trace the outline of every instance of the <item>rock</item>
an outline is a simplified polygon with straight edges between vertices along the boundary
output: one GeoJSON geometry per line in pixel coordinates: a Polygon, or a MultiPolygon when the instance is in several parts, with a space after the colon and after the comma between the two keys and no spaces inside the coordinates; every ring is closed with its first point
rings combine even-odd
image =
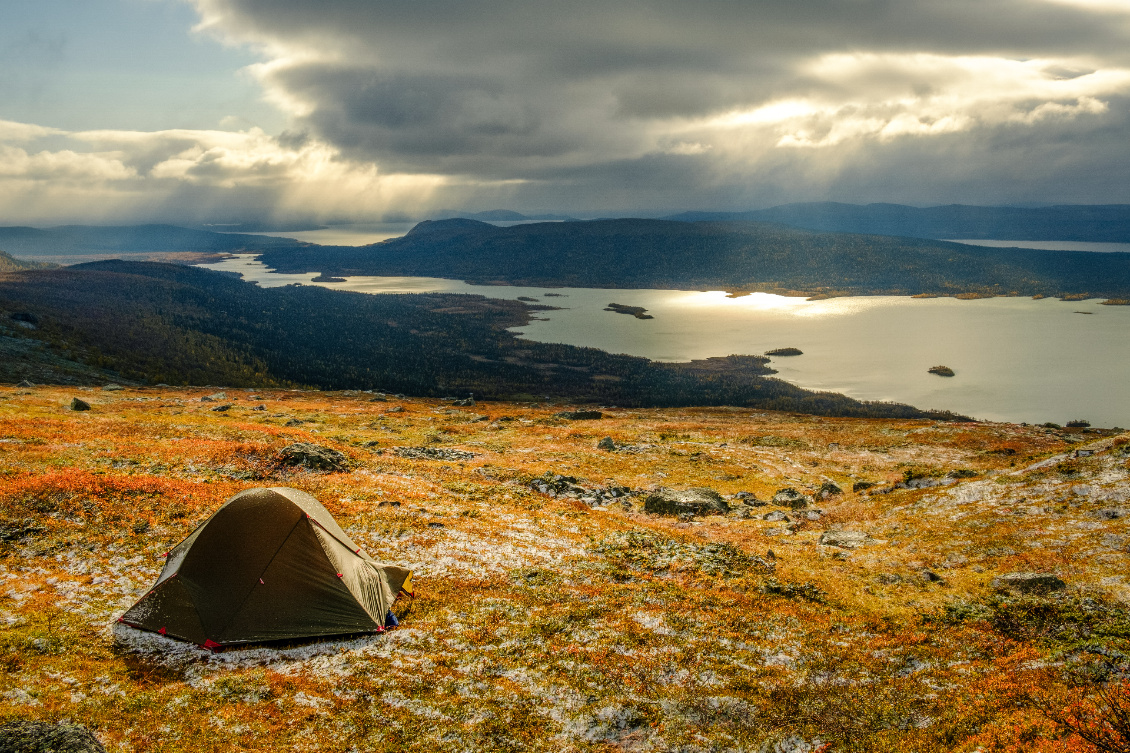
{"type": "Polygon", "coordinates": [[[852,490],[857,493],[858,492],[866,490],[876,486],[875,482],[863,481],[858,481],[853,484],[852,490]]]}
{"type": "Polygon", "coordinates": [[[778,511],[773,511],[763,516],[763,520],[770,522],[790,522],[790,518],[782,512],[778,511]]]}
{"type": "Polygon", "coordinates": [[[400,413],[405,412],[405,409],[401,406],[395,406],[388,409],[385,413],[400,413]]]}
{"type": "Polygon", "coordinates": [[[843,494],[843,490],[833,482],[829,481],[824,482],[816,493],[815,498],[821,500],[826,500],[834,496],[841,495],[843,494]]]}
{"type": "Polygon", "coordinates": [[[452,401],[451,405],[459,407],[473,407],[477,404],[474,399],[470,397],[464,399],[459,399],[452,401]]]}
{"type": "Polygon", "coordinates": [[[1067,585],[1063,580],[1051,574],[1024,572],[1014,572],[993,578],[991,585],[994,590],[1009,590],[1024,593],[1038,594],[1067,589],[1067,585]]]}
{"type": "Polygon", "coordinates": [[[387,398],[383,396],[375,396],[377,397],[370,398],[369,402],[387,402],[387,398]]]}
{"type": "Polygon", "coordinates": [[[91,410],[91,406],[86,402],[76,397],[71,399],[72,400],[69,406],[70,410],[75,411],[87,411],[91,410]]]}
{"type": "Polygon", "coordinates": [[[266,409],[265,405],[259,405],[254,407],[250,410],[259,411],[266,411],[266,409]]]}
{"type": "Polygon", "coordinates": [[[925,569],[919,572],[924,582],[939,583],[944,583],[944,579],[936,573],[927,569],[925,569]]]}
{"type": "Polygon", "coordinates": [[[578,411],[566,411],[555,413],[554,418],[570,420],[598,420],[603,418],[602,412],[593,410],[580,410],[578,411]]]}
{"type": "Polygon", "coordinates": [[[734,494],[733,498],[741,504],[751,507],[765,507],[768,503],[759,499],[751,492],[745,491],[741,491],[734,494]]]}
{"type": "Polygon", "coordinates": [[[22,388],[34,388],[36,385],[25,379],[21,381],[17,384],[17,387],[22,388]]]}
{"type": "Polygon", "coordinates": [[[956,375],[953,369],[944,365],[937,365],[926,370],[930,373],[945,377],[952,377],[956,375]]]}
{"type": "Polygon", "coordinates": [[[206,397],[202,397],[201,400],[203,402],[210,402],[223,401],[227,399],[227,396],[225,392],[220,392],[212,394],[206,397]]]}
{"type": "Polygon", "coordinates": [[[64,723],[56,724],[28,721],[15,721],[0,725],[0,751],[10,751],[22,753],[106,753],[106,750],[86,726],[64,723]]]}
{"type": "Polygon", "coordinates": [[[690,514],[695,515],[723,514],[729,511],[729,505],[718,492],[706,487],[699,487],[682,490],[661,488],[649,494],[645,500],[644,512],[666,515],[690,514]]]}
{"type": "Polygon", "coordinates": [[[779,506],[787,506],[797,510],[805,507],[809,504],[809,499],[794,488],[790,487],[779,489],[772,498],[772,503],[779,506]]]}
{"type": "Polygon", "coordinates": [[[475,453],[454,449],[427,447],[397,447],[393,450],[398,457],[413,459],[459,461],[468,461],[476,457],[475,453]]]}
{"type": "Polygon", "coordinates": [[[820,536],[819,544],[827,546],[833,546],[846,549],[850,549],[870,544],[873,540],[866,533],[855,531],[827,531],[820,536]]]}
{"type": "Polygon", "coordinates": [[[120,391],[124,389],[124,386],[114,383],[108,383],[101,388],[105,391],[120,391]]]}
{"type": "Polygon", "coordinates": [[[210,409],[214,412],[225,412],[229,410],[233,407],[232,404],[225,404],[210,409]]]}
{"type": "Polygon", "coordinates": [[[285,465],[306,467],[313,470],[330,471],[345,470],[347,458],[343,453],[333,449],[309,443],[294,443],[283,448],[280,452],[281,462],[285,465]]]}
{"type": "Polygon", "coordinates": [[[301,426],[304,422],[303,420],[297,419],[292,418],[283,425],[289,427],[301,426]]]}
{"type": "Polygon", "coordinates": [[[616,444],[610,436],[606,436],[597,443],[597,448],[606,451],[615,451],[617,448],[616,444]]]}

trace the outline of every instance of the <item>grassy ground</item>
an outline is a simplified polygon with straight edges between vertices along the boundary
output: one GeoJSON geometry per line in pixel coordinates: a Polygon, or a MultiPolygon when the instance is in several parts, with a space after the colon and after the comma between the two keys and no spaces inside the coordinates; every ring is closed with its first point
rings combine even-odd
{"type": "Polygon", "coordinates": [[[371,394],[227,390],[227,412],[199,399],[215,389],[0,389],[0,719],[73,720],[93,728],[110,751],[310,750],[1051,751],[1092,749],[1050,719],[1069,709],[1085,720],[1094,712],[1093,680],[1125,672],[1130,643],[1127,518],[1130,470],[1126,436],[1012,425],[820,418],[732,409],[608,410],[600,421],[554,419],[563,406],[490,404],[456,408],[436,399],[371,401],[371,394]],[[397,605],[402,627],[381,636],[208,652],[114,622],[155,580],[165,552],[226,499],[243,488],[279,485],[308,490],[374,558],[415,568],[416,599],[397,605]],[[657,486],[708,486],[726,495],[745,490],[766,501],[782,486],[812,494],[829,480],[845,491],[812,503],[821,514],[810,517],[772,504],[694,520],[645,515],[642,493],[657,486]],[[323,475],[278,466],[278,449],[295,440],[329,446],[348,455],[350,471],[323,475]],[[1054,572],[1070,584],[1067,593],[1047,597],[1008,596],[991,590],[992,577],[1014,571],[1054,572]],[[573,476],[582,488],[630,487],[637,494],[601,507],[530,487],[547,472],[573,476]],[[406,446],[470,451],[470,460],[409,460],[394,450],[406,446]],[[868,535],[853,549],[819,544],[822,535],[846,531],[868,535]],[[86,414],[64,408],[75,395],[93,404],[86,414]],[[595,449],[605,435],[620,445],[616,452],[595,449]],[[762,520],[776,510],[789,521],[762,520]]]}

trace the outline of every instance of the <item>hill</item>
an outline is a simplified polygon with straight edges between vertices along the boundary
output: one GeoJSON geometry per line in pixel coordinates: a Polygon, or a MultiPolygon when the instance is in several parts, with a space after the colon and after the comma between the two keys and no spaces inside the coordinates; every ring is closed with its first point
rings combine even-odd
{"type": "Polygon", "coordinates": [[[75,256],[106,253],[122,254],[179,253],[228,253],[297,247],[304,245],[297,241],[266,236],[223,233],[158,224],[131,226],[65,226],[43,229],[28,227],[0,227],[0,247],[15,255],[43,257],[58,256],[75,256]]]}
{"type": "Polygon", "coordinates": [[[1130,242],[1130,205],[1071,205],[1034,208],[953,205],[922,208],[893,204],[856,205],[830,202],[793,204],[746,212],[688,212],[666,218],[683,221],[753,221],[782,223],[793,227],[817,231],[842,232],[927,238],[1115,242],[1130,242]]]}
{"type": "Polygon", "coordinates": [[[0,315],[23,312],[38,321],[34,337],[51,343],[61,357],[117,372],[127,379],[170,384],[305,385],[331,389],[379,388],[414,395],[543,396],[626,405],[727,404],[836,415],[913,416],[929,415],[907,405],[858,402],[837,394],[808,392],[774,378],[764,356],[734,356],[680,364],[664,364],[592,349],[522,341],[506,330],[525,323],[541,307],[474,296],[448,295],[369,295],[301,285],[264,289],[229,275],[169,264],[106,261],[55,270],[13,273],[0,278],[0,315]]]}
{"type": "Polygon", "coordinates": [[[0,722],[83,723],[111,750],[211,753],[234,751],[791,751],[1096,753],[1066,725],[1122,724],[1130,619],[1126,517],[1117,517],[1130,483],[1129,435],[1000,424],[939,425],[931,421],[835,419],[730,409],[614,410],[591,422],[554,417],[565,407],[491,402],[460,410],[442,401],[276,389],[227,393],[224,404],[202,401],[216,389],[0,389],[0,567],[4,627],[0,634],[0,722]],[[320,499],[358,546],[379,561],[412,567],[416,596],[393,605],[401,625],[383,634],[208,650],[116,623],[118,617],[153,586],[167,553],[230,497],[261,485],[295,487],[320,499]],[[658,486],[711,488],[731,510],[724,514],[676,517],[644,511],[658,486]],[[324,474],[283,465],[281,449],[299,441],[342,452],[344,468],[324,474]],[[1009,588],[996,579],[1018,572],[1046,573],[1053,590],[1009,588]],[[88,413],[65,410],[76,395],[92,404],[88,413]],[[617,449],[595,449],[608,436],[617,449]]]}
{"type": "Polygon", "coordinates": [[[4,251],[0,250],[0,274],[21,270],[46,268],[52,265],[32,261],[28,261],[15,258],[4,251]]]}
{"type": "Polygon", "coordinates": [[[1130,296],[1130,255],[987,248],[915,238],[816,232],[767,223],[737,222],[684,222],[636,219],[531,224],[502,228],[468,219],[421,222],[404,237],[357,248],[293,248],[264,252],[261,261],[281,272],[320,272],[330,275],[411,275],[453,278],[475,282],[554,286],[749,290],[781,289],[836,294],[997,294],[1046,295],[1085,294],[1118,298],[1130,296]]]}

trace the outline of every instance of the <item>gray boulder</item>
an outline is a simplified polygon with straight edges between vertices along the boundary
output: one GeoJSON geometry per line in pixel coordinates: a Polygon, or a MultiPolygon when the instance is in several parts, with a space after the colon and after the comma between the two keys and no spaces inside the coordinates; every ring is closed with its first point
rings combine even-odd
{"type": "Polygon", "coordinates": [[[843,494],[843,491],[836,483],[829,481],[824,482],[816,493],[815,497],[820,500],[827,500],[834,496],[838,496],[843,494]]]}
{"type": "Polygon", "coordinates": [[[72,400],[69,406],[70,410],[75,411],[87,411],[91,410],[91,406],[86,402],[76,397],[72,399],[72,400]]]}
{"type": "Polygon", "coordinates": [[[847,549],[851,549],[869,544],[873,541],[870,536],[863,532],[853,531],[827,531],[820,536],[819,544],[827,546],[832,546],[847,549]]]}
{"type": "Polygon", "coordinates": [[[1024,572],[1015,572],[992,578],[991,587],[1000,591],[1013,591],[1022,593],[1039,594],[1066,589],[1067,585],[1063,580],[1051,574],[1024,572]]]}
{"type": "Polygon", "coordinates": [[[606,436],[597,443],[597,448],[606,451],[615,451],[617,448],[615,441],[610,436],[606,436]]]}
{"type": "Polygon", "coordinates": [[[333,449],[309,443],[294,443],[283,448],[280,452],[280,461],[285,465],[302,467],[322,471],[340,471],[346,468],[347,457],[342,453],[333,449]]]}
{"type": "Polygon", "coordinates": [[[763,516],[763,520],[770,522],[790,522],[790,519],[783,512],[777,511],[773,511],[763,516]]]}
{"type": "Polygon", "coordinates": [[[775,493],[772,499],[772,503],[779,506],[786,506],[795,509],[800,509],[806,507],[809,502],[809,498],[792,487],[787,487],[779,490],[775,493]]]}
{"type": "Polygon", "coordinates": [[[21,753],[106,753],[106,750],[92,733],[85,726],[65,723],[57,724],[28,721],[15,721],[0,725],[0,751],[17,751],[21,753]]]}
{"type": "Polygon", "coordinates": [[[649,494],[645,500],[644,511],[663,515],[691,515],[698,516],[727,513],[730,509],[728,503],[718,492],[705,487],[680,490],[661,488],[649,494]]]}

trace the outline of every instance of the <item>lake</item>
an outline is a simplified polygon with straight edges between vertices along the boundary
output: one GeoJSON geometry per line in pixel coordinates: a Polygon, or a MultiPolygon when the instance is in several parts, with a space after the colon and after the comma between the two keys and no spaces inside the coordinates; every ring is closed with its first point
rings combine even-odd
{"type": "Polygon", "coordinates": [[[267,288],[298,282],[369,293],[439,292],[476,294],[505,299],[528,297],[561,310],[536,313],[538,320],[512,331],[529,340],[586,346],[663,361],[681,361],[733,354],[759,354],[778,347],[799,347],[804,355],[772,359],[780,378],[808,389],[839,392],[858,399],[897,401],[928,409],[945,409],[989,420],[1037,423],[1086,419],[1096,426],[1130,426],[1130,395],[1126,375],[1130,367],[1130,306],[1104,306],[1097,300],[1064,302],[1055,299],[1001,298],[969,300],[866,296],[815,301],[760,293],[731,299],[723,292],[475,286],[457,280],[399,277],[351,277],[344,283],[311,283],[314,274],[274,274],[251,256],[240,256],[203,267],[239,273],[267,288]],[[647,321],[602,310],[611,302],[646,308],[655,318],[647,321]],[[949,378],[926,373],[934,365],[950,366],[957,374],[949,378]]]}

